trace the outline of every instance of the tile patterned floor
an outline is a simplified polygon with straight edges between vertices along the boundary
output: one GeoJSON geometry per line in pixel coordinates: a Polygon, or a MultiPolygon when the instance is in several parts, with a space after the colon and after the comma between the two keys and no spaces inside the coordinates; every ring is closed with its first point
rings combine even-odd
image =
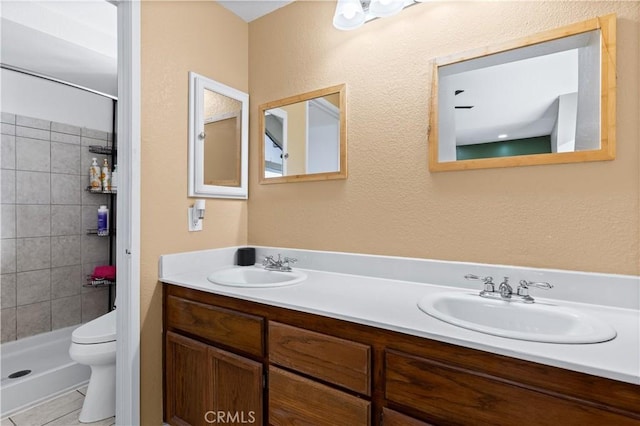
{"type": "Polygon", "coordinates": [[[109,418],[102,421],[91,423],[80,423],[78,419],[84,399],[86,391],[86,387],[74,391],[66,394],[49,401],[48,401],[2,420],[0,426],[75,426],[79,425],[102,426],[111,426],[115,424],[115,417],[109,418]]]}

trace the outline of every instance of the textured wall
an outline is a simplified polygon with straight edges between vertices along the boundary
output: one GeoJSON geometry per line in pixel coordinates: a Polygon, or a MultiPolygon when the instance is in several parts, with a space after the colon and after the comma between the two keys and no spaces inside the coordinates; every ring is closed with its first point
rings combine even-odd
{"type": "Polygon", "coordinates": [[[188,106],[188,72],[193,71],[245,92],[248,90],[248,25],[213,1],[148,1],[141,4],[141,53],[142,107],[141,232],[141,406],[142,425],[162,424],[162,310],[161,285],[158,281],[158,257],[163,254],[243,244],[247,241],[247,201],[211,199],[206,201],[206,218],[201,232],[187,232],[187,208],[193,204],[193,199],[187,198],[188,106]]]}
{"type": "Polygon", "coordinates": [[[296,2],[249,24],[251,117],[251,163],[249,209],[249,244],[343,251],[631,274],[639,274],[639,128],[638,43],[640,19],[639,2],[523,2],[438,2],[418,4],[396,16],[371,22],[353,32],[336,31],[331,24],[335,2],[296,2]],[[617,160],[606,162],[440,173],[429,173],[427,166],[427,126],[431,77],[430,62],[433,58],[539,32],[612,12],[618,13],[617,160]],[[258,104],[341,83],[347,83],[348,180],[266,185],[258,185],[258,104]]]}

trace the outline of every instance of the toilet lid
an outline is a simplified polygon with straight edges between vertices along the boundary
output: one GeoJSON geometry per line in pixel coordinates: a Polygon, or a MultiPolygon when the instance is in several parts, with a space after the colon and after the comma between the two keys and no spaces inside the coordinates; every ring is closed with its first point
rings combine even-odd
{"type": "Polygon", "coordinates": [[[75,329],[72,334],[72,342],[80,344],[93,344],[110,342],[116,340],[116,311],[114,310],[93,320],[75,329]]]}

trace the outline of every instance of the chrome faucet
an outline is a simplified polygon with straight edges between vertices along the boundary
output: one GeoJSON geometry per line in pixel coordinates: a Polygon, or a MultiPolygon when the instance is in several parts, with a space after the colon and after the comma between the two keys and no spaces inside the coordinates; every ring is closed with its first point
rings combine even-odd
{"type": "Polygon", "coordinates": [[[291,265],[298,261],[294,258],[284,257],[283,259],[279,253],[276,261],[272,255],[265,257],[262,263],[265,269],[273,271],[277,271],[288,272],[292,271],[291,265]]]}
{"type": "Polygon", "coordinates": [[[509,277],[504,277],[504,278],[503,282],[499,285],[498,290],[502,299],[511,299],[511,297],[513,293],[513,288],[509,285],[508,280],[509,282],[509,277]]]}
{"type": "Polygon", "coordinates": [[[529,288],[533,287],[547,290],[553,288],[552,284],[545,282],[536,282],[524,280],[520,281],[515,293],[514,294],[513,289],[509,282],[509,277],[504,277],[503,282],[499,284],[497,291],[492,276],[482,277],[473,274],[464,275],[466,280],[478,280],[484,282],[484,289],[479,294],[481,297],[497,299],[508,301],[515,301],[525,303],[534,303],[535,299],[529,295],[529,288]]]}

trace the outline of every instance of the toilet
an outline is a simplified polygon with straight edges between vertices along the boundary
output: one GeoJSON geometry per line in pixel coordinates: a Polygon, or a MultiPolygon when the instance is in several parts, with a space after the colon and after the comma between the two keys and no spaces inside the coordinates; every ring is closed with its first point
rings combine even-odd
{"type": "Polygon", "coordinates": [[[87,391],[79,418],[79,422],[86,423],[98,421],[115,415],[115,402],[116,394],[115,390],[116,374],[116,311],[114,310],[75,329],[72,334],[72,342],[69,350],[70,358],[79,363],[91,367],[91,375],[87,391]]]}

